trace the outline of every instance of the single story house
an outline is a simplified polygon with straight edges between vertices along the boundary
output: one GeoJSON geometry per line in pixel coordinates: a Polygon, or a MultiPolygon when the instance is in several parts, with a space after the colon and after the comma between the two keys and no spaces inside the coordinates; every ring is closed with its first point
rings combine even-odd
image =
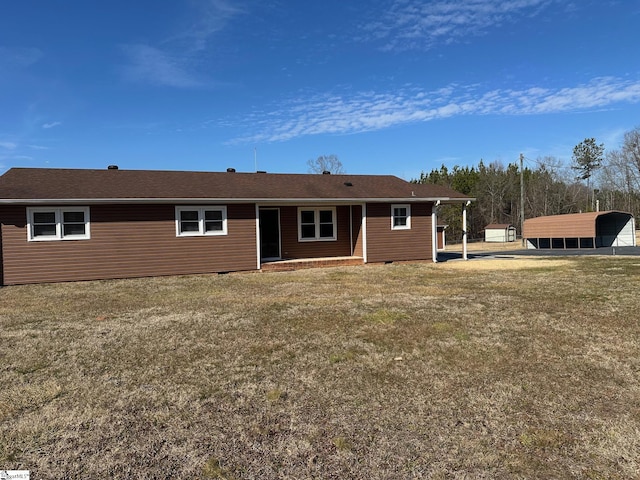
{"type": "Polygon", "coordinates": [[[485,242],[516,242],[516,229],[513,225],[509,224],[490,224],[485,227],[485,242]]]}
{"type": "Polygon", "coordinates": [[[426,260],[436,261],[436,205],[454,203],[462,206],[463,223],[466,223],[466,207],[472,199],[443,186],[414,184],[389,175],[291,174],[216,172],[123,170],[111,165],[105,170],[74,169],[12,168],[0,177],[0,285],[260,270],[272,262],[341,259],[363,263],[426,260]]]}
{"type": "Polygon", "coordinates": [[[523,236],[526,240],[526,245],[528,249],[549,248],[557,249],[576,248],[592,248],[618,246],[636,246],[635,229],[635,218],[629,213],[614,211],[604,211],[536,217],[524,221],[523,236]]]}

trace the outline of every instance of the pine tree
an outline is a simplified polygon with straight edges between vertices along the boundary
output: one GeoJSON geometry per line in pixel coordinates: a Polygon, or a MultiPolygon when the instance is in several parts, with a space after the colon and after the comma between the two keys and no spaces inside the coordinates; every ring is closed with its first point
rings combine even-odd
{"type": "Polygon", "coordinates": [[[602,166],[604,151],[604,144],[597,145],[595,138],[587,138],[574,147],[572,156],[573,162],[572,169],[579,171],[578,180],[587,180],[587,208],[593,210],[593,206],[589,203],[589,195],[591,194],[590,179],[594,171],[598,169],[602,166]]]}

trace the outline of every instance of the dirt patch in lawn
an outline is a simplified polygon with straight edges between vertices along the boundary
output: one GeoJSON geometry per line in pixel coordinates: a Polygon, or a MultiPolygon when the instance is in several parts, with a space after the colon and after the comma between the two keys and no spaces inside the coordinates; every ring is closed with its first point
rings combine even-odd
{"type": "Polygon", "coordinates": [[[640,322],[640,261],[627,257],[587,257],[566,259],[514,259],[331,268],[267,274],[194,276],[0,288],[0,469],[30,469],[33,478],[217,478],[221,479],[288,478],[547,478],[636,479],[640,468],[640,322]]]}
{"type": "Polygon", "coordinates": [[[534,268],[560,268],[571,264],[570,260],[560,259],[533,257],[523,257],[519,256],[515,258],[487,258],[475,259],[467,261],[459,260],[449,261],[443,268],[453,270],[478,271],[507,270],[526,270],[534,268]]]}

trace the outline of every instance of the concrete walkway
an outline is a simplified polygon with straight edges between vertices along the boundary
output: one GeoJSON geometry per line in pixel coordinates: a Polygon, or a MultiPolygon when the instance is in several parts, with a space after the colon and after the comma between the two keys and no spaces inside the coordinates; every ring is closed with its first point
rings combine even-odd
{"type": "MultiPolygon", "coordinates": [[[[640,256],[640,247],[601,247],[593,249],[524,249],[485,251],[468,252],[468,257],[470,260],[474,259],[507,258],[517,256],[550,256],[554,257],[595,255],[610,256],[618,255],[623,256],[640,256]]],[[[438,252],[438,262],[443,262],[462,259],[462,252],[445,252],[438,252]]]]}

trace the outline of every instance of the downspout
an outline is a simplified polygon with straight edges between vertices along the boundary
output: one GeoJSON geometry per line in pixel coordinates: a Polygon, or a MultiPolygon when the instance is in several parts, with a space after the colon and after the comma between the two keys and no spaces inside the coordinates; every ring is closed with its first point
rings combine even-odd
{"type": "Polygon", "coordinates": [[[462,237],[463,243],[463,260],[468,260],[467,247],[467,207],[470,205],[471,201],[467,201],[467,202],[463,204],[463,216],[462,221],[463,239],[462,237]]]}
{"type": "Polygon", "coordinates": [[[367,263],[367,231],[366,227],[367,225],[366,206],[365,202],[362,206],[362,235],[363,243],[362,247],[363,259],[364,263],[367,263]]]}
{"type": "Polygon", "coordinates": [[[433,263],[437,263],[437,208],[441,202],[439,199],[435,204],[432,205],[432,220],[431,218],[432,224],[432,259],[433,263]]]}
{"type": "Polygon", "coordinates": [[[261,270],[260,245],[260,239],[259,210],[259,206],[256,202],[255,206],[256,224],[256,244],[257,266],[257,270],[261,270]]]}

